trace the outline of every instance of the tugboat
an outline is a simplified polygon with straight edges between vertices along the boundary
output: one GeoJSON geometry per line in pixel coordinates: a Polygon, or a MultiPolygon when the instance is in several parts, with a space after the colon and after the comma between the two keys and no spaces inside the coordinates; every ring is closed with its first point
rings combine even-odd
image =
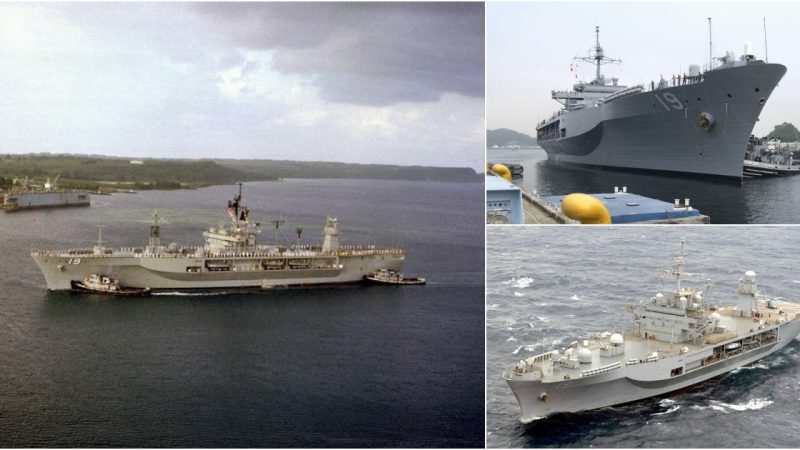
{"type": "Polygon", "coordinates": [[[145,296],[150,294],[150,288],[133,288],[120,286],[117,279],[108,275],[90,274],[82,281],[71,281],[71,292],[123,296],[145,296]]]}
{"type": "Polygon", "coordinates": [[[364,280],[369,284],[408,285],[423,285],[427,282],[425,278],[415,277],[404,277],[402,272],[393,271],[388,269],[382,268],[369,275],[364,275],[364,280]]]}
{"type": "Polygon", "coordinates": [[[744,170],[743,175],[748,178],[771,176],[780,176],[800,174],[800,161],[795,160],[794,155],[800,151],[796,143],[783,143],[778,139],[772,139],[768,140],[756,139],[751,136],[747,146],[744,162],[744,170]]]}

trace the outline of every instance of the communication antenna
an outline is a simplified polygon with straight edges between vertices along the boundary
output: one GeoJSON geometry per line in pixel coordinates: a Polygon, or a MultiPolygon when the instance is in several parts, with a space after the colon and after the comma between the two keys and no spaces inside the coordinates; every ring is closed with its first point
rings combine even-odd
{"type": "Polygon", "coordinates": [[[599,42],[599,26],[596,26],[596,44],[592,49],[595,54],[585,57],[577,57],[573,59],[576,59],[596,64],[596,78],[595,80],[597,84],[605,84],[601,74],[601,65],[616,63],[621,63],[621,59],[614,59],[605,56],[602,48],[599,42]]]}
{"type": "Polygon", "coordinates": [[[712,69],[713,59],[712,35],[712,32],[711,17],[708,17],[709,33],[709,70],[712,69]]]}
{"type": "Polygon", "coordinates": [[[767,35],[765,18],[763,18],[764,39],[765,47],[765,62],[769,63],[768,62],[768,54],[767,39],[767,35]]]}
{"type": "Polygon", "coordinates": [[[303,228],[297,227],[296,230],[298,242],[299,245],[301,238],[303,232],[303,228]]]}
{"type": "Polygon", "coordinates": [[[681,240],[680,252],[678,257],[676,257],[675,262],[672,273],[676,277],[677,283],[677,292],[680,293],[681,291],[681,276],[683,273],[684,258],[685,254],[684,252],[685,238],[682,237],[681,240]]]}

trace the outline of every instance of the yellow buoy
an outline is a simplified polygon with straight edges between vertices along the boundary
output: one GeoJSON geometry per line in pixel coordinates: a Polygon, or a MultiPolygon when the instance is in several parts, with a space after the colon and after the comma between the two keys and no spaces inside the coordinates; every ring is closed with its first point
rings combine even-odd
{"type": "Polygon", "coordinates": [[[502,164],[495,164],[492,168],[492,172],[509,182],[512,180],[511,172],[508,167],[502,164]]]}
{"type": "Polygon", "coordinates": [[[580,221],[583,224],[611,224],[611,218],[607,208],[600,200],[590,195],[579,193],[573,193],[563,198],[561,206],[562,212],[569,218],[580,221]]]}

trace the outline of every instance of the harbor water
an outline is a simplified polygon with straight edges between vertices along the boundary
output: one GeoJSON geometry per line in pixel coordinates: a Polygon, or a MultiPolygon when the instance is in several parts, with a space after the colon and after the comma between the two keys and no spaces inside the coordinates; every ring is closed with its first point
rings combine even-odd
{"type": "Polygon", "coordinates": [[[159,210],[162,242],[201,245],[203,229],[227,221],[226,205],[238,187],[220,186],[188,191],[156,191],[93,197],[91,208],[39,210],[0,215],[0,239],[4,253],[0,271],[0,447],[482,447],[484,443],[484,308],[484,244],[482,183],[345,180],[287,180],[280,182],[245,183],[243,197],[255,220],[262,221],[261,243],[296,243],[298,228],[302,227],[301,243],[320,243],[326,214],[339,218],[341,243],[399,246],[407,250],[406,274],[427,277],[428,285],[410,287],[376,286],[209,293],[163,293],[140,299],[48,292],[30,253],[32,249],[88,247],[97,240],[97,225],[102,225],[106,247],[145,245],[154,208],[159,210]],[[276,235],[271,219],[286,220],[276,235]]]}
{"type": "Polygon", "coordinates": [[[711,218],[711,224],[790,224],[800,223],[800,177],[779,177],[756,179],[747,179],[741,184],[724,181],[713,181],[661,174],[625,171],[617,169],[600,169],[554,164],[548,161],[544,150],[536,146],[532,148],[514,149],[487,149],[488,161],[496,162],[518,163],[524,165],[524,177],[515,178],[514,182],[530,192],[535,191],[543,195],[563,195],[574,192],[593,193],[612,192],[615,186],[627,186],[629,192],[672,203],[675,198],[690,198],[692,206],[711,218]]]}
{"type": "Polygon", "coordinates": [[[501,375],[521,360],[552,348],[559,348],[595,332],[628,329],[634,321],[623,307],[674,288],[674,279],[661,271],[671,266],[683,236],[686,240],[686,285],[704,285],[710,278],[714,283],[711,301],[718,304],[735,303],[734,288],[746,270],[756,271],[760,288],[772,297],[800,301],[800,280],[794,268],[799,247],[792,228],[772,227],[638,227],[634,229],[619,227],[491,227],[487,228],[487,443],[489,447],[622,447],[701,448],[796,447],[800,439],[797,406],[800,396],[800,341],[795,340],[784,349],[756,363],[675,393],[623,405],[572,414],[559,414],[524,425],[519,420],[520,412],[516,399],[501,375]]]}

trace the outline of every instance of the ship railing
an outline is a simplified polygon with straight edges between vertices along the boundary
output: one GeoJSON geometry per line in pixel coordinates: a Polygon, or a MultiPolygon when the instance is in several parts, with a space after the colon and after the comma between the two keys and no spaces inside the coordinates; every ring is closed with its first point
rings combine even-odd
{"type": "Polygon", "coordinates": [[[612,364],[605,366],[593,369],[588,369],[581,372],[581,377],[586,377],[593,376],[609,372],[617,369],[621,367],[622,363],[621,362],[617,362],[612,364]]]}
{"type": "Polygon", "coordinates": [[[644,83],[643,92],[649,92],[674,87],[696,84],[703,82],[704,78],[703,73],[695,76],[677,77],[674,84],[671,79],[663,79],[664,83],[662,85],[661,80],[657,81],[653,80],[649,83],[644,83]]]}

